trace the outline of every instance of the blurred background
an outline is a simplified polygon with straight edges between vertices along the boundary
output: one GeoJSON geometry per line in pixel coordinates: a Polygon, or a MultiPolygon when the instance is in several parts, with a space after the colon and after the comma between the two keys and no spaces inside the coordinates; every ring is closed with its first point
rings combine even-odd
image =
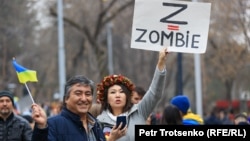
{"type": "MultiPolygon", "coordinates": [[[[62,14],[58,5],[59,0],[0,0],[0,89],[7,89],[13,91],[20,106],[23,112],[25,106],[31,106],[30,98],[24,85],[19,83],[15,70],[11,62],[14,56],[18,63],[27,68],[37,71],[38,82],[27,84],[36,103],[54,103],[60,101],[61,92],[60,85],[70,77],[77,74],[81,74],[86,76],[93,80],[96,84],[106,75],[115,73],[125,75],[131,79],[136,85],[141,86],[147,89],[153,76],[158,57],[158,52],[135,49],[130,49],[130,44],[134,4],[134,0],[66,0],[62,1],[62,14]],[[63,25],[63,30],[58,28],[61,22],[63,25]],[[65,68],[65,74],[59,73],[65,68]],[[62,22],[58,19],[62,16],[62,22]],[[61,38],[57,35],[61,32],[61,38]]],[[[250,0],[197,0],[197,2],[207,2],[211,3],[211,12],[209,34],[206,53],[200,55],[201,82],[202,108],[205,116],[213,107],[236,111],[249,112],[250,108],[250,15],[250,0]]],[[[178,57],[178,53],[171,53],[168,58],[167,63],[168,76],[167,76],[164,97],[158,105],[157,109],[163,108],[172,96],[179,94],[184,94],[189,96],[192,103],[193,112],[197,108],[195,104],[196,99],[195,83],[194,54],[182,54],[181,61],[178,57]],[[181,75],[181,84],[179,81],[181,75]]]]}

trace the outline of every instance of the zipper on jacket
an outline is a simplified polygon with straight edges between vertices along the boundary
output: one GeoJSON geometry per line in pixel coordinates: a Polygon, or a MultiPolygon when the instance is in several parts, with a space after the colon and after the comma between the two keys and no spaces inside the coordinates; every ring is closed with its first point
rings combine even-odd
{"type": "Polygon", "coordinates": [[[3,135],[3,141],[7,141],[8,134],[7,123],[8,122],[4,122],[3,127],[4,125],[3,130],[4,128],[3,135]]]}

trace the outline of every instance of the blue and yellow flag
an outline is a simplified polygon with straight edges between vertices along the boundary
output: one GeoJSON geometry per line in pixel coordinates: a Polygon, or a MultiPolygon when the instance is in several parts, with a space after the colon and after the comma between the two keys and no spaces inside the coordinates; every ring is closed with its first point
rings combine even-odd
{"type": "Polygon", "coordinates": [[[14,58],[12,62],[13,64],[13,65],[16,70],[17,75],[20,83],[25,83],[29,81],[32,82],[37,82],[38,80],[37,81],[37,76],[36,71],[32,70],[30,70],[18,64],[14,58]]]}

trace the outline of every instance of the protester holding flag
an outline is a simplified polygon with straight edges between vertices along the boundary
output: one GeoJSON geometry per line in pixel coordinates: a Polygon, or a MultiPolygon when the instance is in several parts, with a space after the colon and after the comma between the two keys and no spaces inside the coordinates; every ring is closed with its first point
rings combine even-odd
{"type": "Polygon", "coordinates": [[[14,108],[14,98],[13,94],[9,91],[1,91],[0,94],[0,141],[31,141],[32,133],[32,129],[30,125],[27,120],[18,115],[13,112],[14,108]]]}
{"type": "MultiPolygon", "coordinates": [[[[78,76],[78,75],[69,79],[66,83],[63,103],[63,107],[60,114],[47,118],[46,114],[42,107],[37,104],[32,104],[32,117],[35,122],[35,126],[32,138],[32,141],[106,141],[100,125],[94,116],[88,112],[92,105],[93,98],[94,86],[93,82],[87,78],[83,76],[78,76]]],[[[120,130],[121,126],[117,128],[112,130],[112,137],[107,141],[114,141],[120,137],[122,132],[126,131],[126,129],[120,130]]]]}
{"type": "Polygon", "coordinates": [[[97,97],[102,105],[102,112],[97,118],[103,125],[105,134],[108,140],[109,138],[109,131],[116,126],[116,120],[118,116],[126,116],[126,124],[125,128],[128,128],[127,132],[123,132],[124,136],[116,141],[131,141],[135,140],[135,124],[146,124],[147,117],[151,114],[158,102],[162,98],[163,90],[165,85],[165,81],[166,71],[165,66],[168,52],[166,48],[164,48],[159,52],[159,56],[157,65],[152,82],[149,88],[141,101],[137,104],[133,104],[131,100],[131,95],[134,89],[134,85],[131,80],[126,77],[122,75],[110,75],[105,77],[97,86],[97,97]]]}

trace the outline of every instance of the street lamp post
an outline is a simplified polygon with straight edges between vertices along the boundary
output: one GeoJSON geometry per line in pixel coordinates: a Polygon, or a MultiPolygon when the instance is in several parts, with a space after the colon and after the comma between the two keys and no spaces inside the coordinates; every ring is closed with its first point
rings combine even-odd
{"type": "Polygon", "coordinates": [[[64,100],[63,99],[64,93],[64,86],[66,81],[65,72],[65,59],[64,42],[64,37],[63,20],[63,5],[62,0],[57,0],[57,4],[58,20],[58,61],[59,67],[58,65],[59,75],[59,89],[60,101],[64,100]]]}

